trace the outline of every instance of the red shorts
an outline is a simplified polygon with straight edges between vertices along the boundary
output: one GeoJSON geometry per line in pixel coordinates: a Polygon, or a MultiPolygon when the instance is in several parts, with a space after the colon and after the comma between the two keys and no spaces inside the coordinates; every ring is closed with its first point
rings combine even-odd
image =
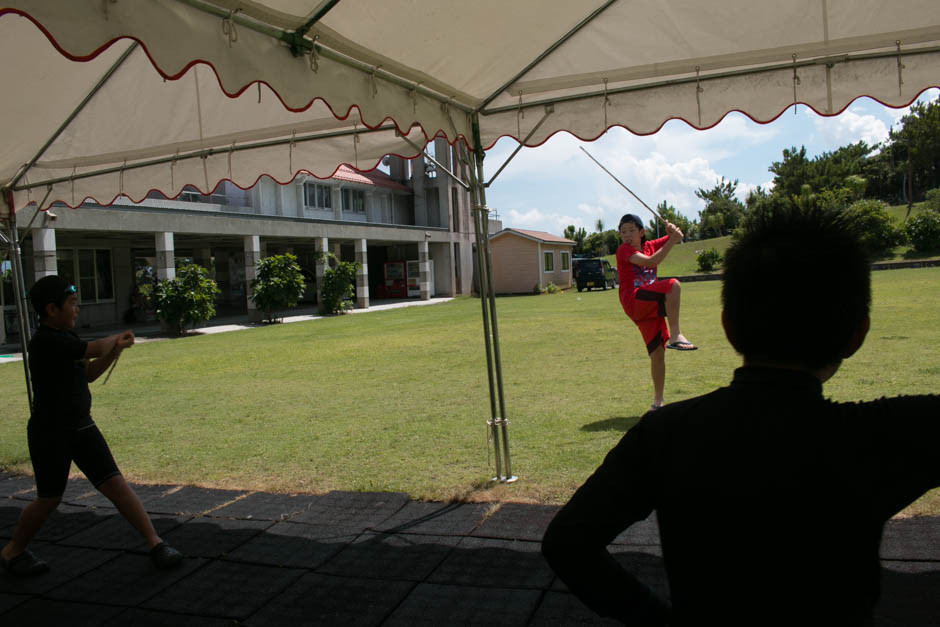
{"type": "Polygon", "coordinates": [[[659,346],[664,346],[670,337],[666,322],[665,297],[672,289],[675,279],[665,279],[656,281],[633,292],[633,298],[629,300],[622,298],[621,302],[625,312],[638,327],[645,343],[649,354],[653,353],[659,346]]]}

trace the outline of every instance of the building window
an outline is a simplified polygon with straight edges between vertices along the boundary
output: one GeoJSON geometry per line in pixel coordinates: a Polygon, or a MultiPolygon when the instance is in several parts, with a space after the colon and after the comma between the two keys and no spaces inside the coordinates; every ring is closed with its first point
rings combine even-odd
{"type": "Polygon", "coordinates": [[[342,194],[343,210],[361,213],[365,213],[365,194],[363,190],[343,189],[342,194]]]}
{"type": "Polygon", "coordinates": [[[316,183],[306,182],[304,185],[304,191],[305,205],[308,207],[323,209],[331,209],[331,188],[327,185],[316,183]]]}
{"type": "Polygon", "coordinates": [[[561,252],[561,267],[562,271],[569,271],[570,267],[570,252],[561,252]]]}
{"type": "Polygon", "coordinates": [[[113,301],[114,297],[111,251],[107,249],[58,249],[57,254],[57,273],[67,282],[75,285],[78,289],[79,303],[84,304],[113,301]]]}
{"type": "Polygon", "coordinates": [[[554,272],[554,255],[553,251],[543,252],[544,262],[544,272],[554,272]]]}
{"type": "Polygon", "coordinates": [[[205,203],[223,205],[227,205],[228,201],[221,184],[216,188],[215,192],[210,195],[203,194],[195,187],[191,185],[186,185],[177,200],[188,202],[205,203]]]}

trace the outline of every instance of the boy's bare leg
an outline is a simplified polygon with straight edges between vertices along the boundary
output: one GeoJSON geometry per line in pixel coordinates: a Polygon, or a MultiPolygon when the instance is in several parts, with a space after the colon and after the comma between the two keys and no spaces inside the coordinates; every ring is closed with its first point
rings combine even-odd
{"type": "Polygon", "coordinates": [[[681,296],[681,285],[677,280],[673,285],[671,290],[666,294],[665,301],[666,315],[668,323],[671,343],[690,343],[681,332],[679,320],[679,316],[681,296]]]}
{"type": "Polygon", "coordinates": [[[161,538],[156,533],[154,527],[139,498],[122,475],[118,474],[106,480],[98,486],[99,491],[111,501],[122,515],[140,534],[145,540],[150,550],[162,542],[161,538]]]}
{"type": "Polygon", "coordinates": [[[664,389],[666,369],[665,364],[665,350],[661,344],[650,354],[651,364],[651,373],[654,389],[654,405],[658,407],[663,404],[664,389]]]}
{"type": "Polygon", "coordinates": [[[29,543],[61,501],[60,497],[46,498],[39,497],[28,505],[21,513],[11,540],[5,545],[0,553],[3,559],[10,560],[23,553],[29,543]]]}

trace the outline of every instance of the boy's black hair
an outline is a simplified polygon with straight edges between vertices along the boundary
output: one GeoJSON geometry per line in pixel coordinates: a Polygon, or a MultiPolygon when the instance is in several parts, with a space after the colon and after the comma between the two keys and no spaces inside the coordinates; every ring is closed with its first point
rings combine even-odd
{"type": "Polygon", "coordinates": [[[780,204],[748,216],[739,235],[725,254],[721,300],[734,349],[748,359],[814,369],[840,361],[860,326],[869,314],[871,301],[870,261],[857,233],[841,211],[806,210],[780,204]]]}
{"type": "Polygon", "coordinates": [[[643,231],[641,238],[641,243],[645,243],[647,240],[645,233],[645,226],[642,221],[637,215],[628,213],[622,216],[618,225],[618,230],[625,223],[633,223],[639,230],[643,231]]]}
{"type": "Polygon", "coordinates": [[[622,216],[618,225],[618,230],[625,223],[629,222],[634,224],[639,229],[644,230],[645,227],[642,221],[637,215],[629,213],[622,216]]]}
{"type": "Polygon", "coordinates": [[[76,292],[76,288],[57,275],[50,275],[40,279],[30,288],[29,296],[34,309],[40,320],[47,318],[46,305],[53,304],[60,310],[68,296],[76,292]]]}

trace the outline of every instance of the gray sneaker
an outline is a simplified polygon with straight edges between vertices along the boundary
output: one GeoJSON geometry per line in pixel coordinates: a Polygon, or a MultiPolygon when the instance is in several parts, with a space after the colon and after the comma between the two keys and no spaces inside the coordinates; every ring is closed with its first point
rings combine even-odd
{"type": "Polygon", "coordinates": [[[158,569],[169,569],[177,566],[182,562],[183,558],[181,553],[164,542],[162,542],[151,549],[150,554],[151,560],[158,569]]]}
{"type": "Polygon", "coordinates": [[[0,568],[11,575],[24,577],[37,575],[45,573],[49,571],[49,565],[44,561],[38,558],[27,548],[24,552],[9,560],[4,559],[0,556],[0,568]]]}

